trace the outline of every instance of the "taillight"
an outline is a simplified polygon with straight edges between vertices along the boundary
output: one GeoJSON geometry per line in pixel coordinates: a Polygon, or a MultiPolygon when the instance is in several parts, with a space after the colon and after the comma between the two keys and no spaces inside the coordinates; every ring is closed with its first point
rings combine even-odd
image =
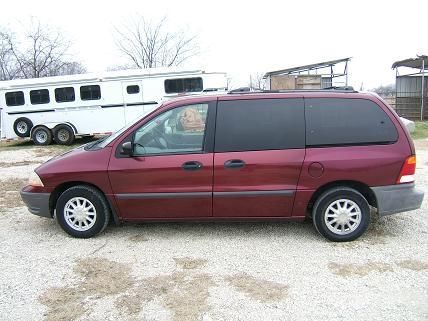
{"type": "Polygon", "coordinates": [[[397,180],[397,184],[414,182],[415,178],[416,161],[416,157],[414,154],[413,156],[409,156],[405,161],[403,165],[399,176],[397,180]]]}

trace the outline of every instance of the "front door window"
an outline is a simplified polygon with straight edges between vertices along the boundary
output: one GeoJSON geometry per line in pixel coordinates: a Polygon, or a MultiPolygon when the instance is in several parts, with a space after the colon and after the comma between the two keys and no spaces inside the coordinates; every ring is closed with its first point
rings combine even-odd
{"type": "Polygon", "coordinates": [[[134,155],[154,155],[195,153],[202,152],[204,147],[204,140],[208,107],[208,104],[194,104],[169,110],[153,119],[144,125],[135,132],[134,141],[134,155]]]}

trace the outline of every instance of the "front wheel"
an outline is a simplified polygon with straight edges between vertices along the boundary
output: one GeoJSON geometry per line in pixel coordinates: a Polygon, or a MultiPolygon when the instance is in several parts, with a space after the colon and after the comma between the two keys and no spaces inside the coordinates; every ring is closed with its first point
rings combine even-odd
{"type": "Polygon", "coordinates": [[[109,222],[110,214],[110,208],[103,194],[96,189],[89,186],[79,185],[67,189],[59,198],[56,205],[56,216],[59,224],[65,232],[74,237],[81,238],[89,238],[96,235],[104,230],[109,222]]]}
{"type": "Polygon", "coordinates": [[[338,187],[327,191],[320,196],[315,203],[312,214],[313,218],[313,224],[319,233],[331,241],[342,242],[352,241],[358,238],[367,230],[370,220],[370,207],[367,201],[363,195],[354,189],[346,187],[338,187]]]}

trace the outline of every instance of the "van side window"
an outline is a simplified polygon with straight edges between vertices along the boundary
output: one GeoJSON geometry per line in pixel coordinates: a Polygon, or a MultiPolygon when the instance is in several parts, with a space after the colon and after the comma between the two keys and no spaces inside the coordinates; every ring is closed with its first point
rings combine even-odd
{"type": "Polygon", "coordinates": [[[64,87],[62,88],[56,88],[55,91],[55,98],[56,102],[70,102],[75,101],[75,92],[73,87],[64,87]]]}
{"type": "Polygon", "coordinates": [[[50,98],[48,89],[41,89],[39,90],[34,90],[30,91],[30,98],[31,104],[35,105],[36,104],[46,104],[50,102],[50,98]]]}
{"type": "Polygon", "coordinates": [[[201,77],[196,77],[194,78],[171,79],[169,79],[165,80],[165,92],[168,94],[188,92],[199,92],[203,91],[203,81],[201,77]]]}
{"type": "Polygon", "coordinates": [[[221,101],[218,103],[216,129],[215,142],[215,152],[221,152],[275,150],[299,148],[304,148],[305,143],[304,106],[303,99],[296,99],[262,99],[221,101]]]}
{"type": "Polygon", "coordinates": [[[101,97],[101,93],[100,86],[98,85],[90,85],[86,86],[81,86],[80,89],[80,94],[81,100],[99,100],[101,97]]]}
{"type": "Polygon", "coordinates": [[[398,134],[394,125],[386,113],[375,103],[369,100],[363,99],[320,98],[307,98],[305,102],[306,132],[306,145],[311,146],[350,145],[354,144],[361,145],[365,144],[390,143],[395,142],[398,138],[398,134]]]}
{"type": "Polygon", "coordinates": [[[25,104],[24,93],[21,91],[17,91],[15,92],[9,92],[5,94],[6,105],[9,106],[20,106],[25,104]]]}
{"type": "Polygon", "coordinates": [[[136,94],[140,92],[140,87],[137,85],[128,85],[126,89],[128,94],[136,94]]]}
{"type": "Polygon", "coordinates": [[[169,110],[161,114],[142,126],[135,132],[134,139],[134,155],[140,155],[182,153],[195,153],[202,152],[204,147],[203,145],[206,126],[208,107],[207,103],[197,104],[184,106],[169,110]]]}

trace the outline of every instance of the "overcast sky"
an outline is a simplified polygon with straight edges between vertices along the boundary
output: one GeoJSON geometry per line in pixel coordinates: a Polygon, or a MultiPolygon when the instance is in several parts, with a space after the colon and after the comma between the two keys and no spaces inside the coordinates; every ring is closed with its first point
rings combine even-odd
{"type": "Polygon", "coordinates": [[[151,1],[135,0],[106,1],[74,0],[70,1],[16,0],[3,0],[0,12],[0,25],[18,30],[17,26],[20,21],[26,22],[31,15],[43,22],[59,28],[74,43],[73,52],[87,67],[90,72],[102,71],[110,66],[124,63],[114,44],[113,36],[114,30],[113,26],[122,24],[137,14],[155,20],[167,15],[170,28],[178,29],[183,28],[198,36],[201,54],[183,67],[199,67],[211,71],[227,71],[233,78],[233,85],[246,85],[249,72],[262,72],[346,57],[353,57],[350,66],[350,81],[358,90],[363,82],[365,89],[394,82],[395,72],[390,69],[394,61],[428,53],[427,19],[423,17],[428,8],[428,1],[353,1],[302,1],[219,1],[167,1],[159,0],[151,1]]]}

